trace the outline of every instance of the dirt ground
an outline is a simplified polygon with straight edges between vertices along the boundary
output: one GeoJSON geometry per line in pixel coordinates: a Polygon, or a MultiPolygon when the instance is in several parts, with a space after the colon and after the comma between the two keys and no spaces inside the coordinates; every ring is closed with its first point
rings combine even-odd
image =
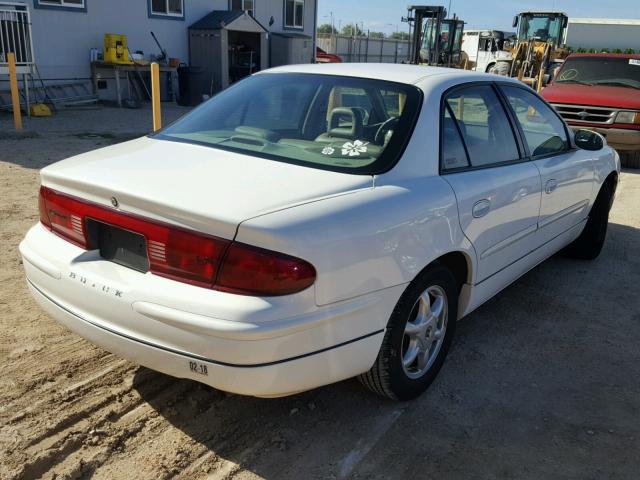
{"type": "MultiPolygon", "coordinates": [[[[288,398],[268,400],[226,394],[191,381],[175,379],[121,360],[61,327],[40,310],[27,291],[17,245],[37,217],[38,168],[68,156],[144,134],[150,127],[150,112],[105,108],[83,111],[66,111],[51,119],[34,119],[26,126],[36,134],[17,137],[11,133],[10,116],[0,113],[0,479],[65,478],[128,479],[268,478],[477,478],[632,479],[640,470],[640,169],[623,173],[604,252],[594,263],[554,256],[461,322],[446,365],[428,392],[413,403],[395,403],[379,399],[351,380],[288,398]]],[[[165,108],[165,121],[184,113],[183,108],[165,108]]]]}

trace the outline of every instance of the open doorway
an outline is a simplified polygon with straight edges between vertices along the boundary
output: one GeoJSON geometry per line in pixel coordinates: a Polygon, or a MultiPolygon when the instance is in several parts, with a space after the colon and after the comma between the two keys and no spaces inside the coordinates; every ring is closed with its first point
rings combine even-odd
{"type": "Polygon", "coordinates": [[[260,33],[228,30],[228,52],[229,82],[233,83],[260,70],[261,62],[260,54],[261,46],[261,37],[260,33]]]}

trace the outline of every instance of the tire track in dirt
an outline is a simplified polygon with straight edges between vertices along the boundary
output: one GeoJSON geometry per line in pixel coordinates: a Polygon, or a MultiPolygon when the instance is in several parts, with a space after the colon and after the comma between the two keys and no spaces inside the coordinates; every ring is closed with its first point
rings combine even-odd
{"type": "MultiPolygon", "coordinates": [[[[100,465],[98,458],[107,458],[102,454],[116,450],[129,438],[133,438],[141,431],[149,420],[157,416],[153,410],[134,390],[131,383],[115,390],[109,390],[106,395],[99,395],[99,401],[82,401],[72,406],[66,416],[56,424],[48,424],[46,429],[39,433],[38,441],[28,441],[19,446],[23,460],[22,468],[16,472],[14,478],[37,478],[54,469],[61,477],[88,461],[97,469],[100,465]]],[[[168,377],[161,381],[154,376],[136,385],[136,388],[146,388],[149,396],[153,398],[158,397],[161,401],[184,392],[193,387],[188,384],[175,385],[168,377]]],[[[94,382],[91,387],[99,391],[110,387],[101,382],[94,382]]]]}

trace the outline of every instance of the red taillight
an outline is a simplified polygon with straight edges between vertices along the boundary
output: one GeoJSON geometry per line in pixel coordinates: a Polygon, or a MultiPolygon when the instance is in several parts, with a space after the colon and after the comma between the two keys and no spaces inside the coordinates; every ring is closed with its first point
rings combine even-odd
{"type": "Polygon", "coordinates": [[[276,252],[255,247],[236,242],[233,242],[229,247],[223,261],[216,283],[216,289],[239,293],[269,296],[284,295],[302,291],[314,283],[316,275],[314,267],[304,260],[276,252]]]}
{"type": "Polygon", "coordinates": [[[83,248],[87,249],[88,245],[84,219],[84,212],[86,205],[68,196],[60,194],[45,187],[41,187],[39,203],[40,211],[40,219],[49,229],[75,244],[83,248]]]}
{"type": "Polygon", "coordinates": [[[57,192],[46,187],[41,187],[39,200],[40,220],[50,230],[71,242],[85,249],[97,248],[91,244],[87,228],[87,218],[122,228],[143,235],[146,240],[150,272],[179,281],[207,288],[213,288],[240,294],[269,296],[291,294],[305,289],[315,282],[315,268],[304,260],[278,253],[199,233],[98,205],[57,192]],[[224,264],[220,265],[225,251],[224,264]]]}
{"type": "Polygon", "coordinates": [[[147,227],[141,226],[137,229],[133,225],[129,227],[125,224],[119,223],[115,225],[143,234],[147,240],[147,249],[151,272],[163,276],[176,280],[208,288],[212,287],[218,271],[220,260],[229,243],[227,240],[192,232],[167,225],[153,224],[149,223],[147,227]]]}
{"type": "Polygon", "coordinates": [[[143,235],[146,240],[150,271],[156,274],[203,287],[212,288],[217,272],[217,268],[221,257],[230,241],[190,231],[171,225],[151,220],[77,199],[54,191],[46,187],[41,187],[40,195],[41,221],[54,232],[84,249],[96,248],[90,244],[86,220],[90,219],[112,225],[143,235]]]}

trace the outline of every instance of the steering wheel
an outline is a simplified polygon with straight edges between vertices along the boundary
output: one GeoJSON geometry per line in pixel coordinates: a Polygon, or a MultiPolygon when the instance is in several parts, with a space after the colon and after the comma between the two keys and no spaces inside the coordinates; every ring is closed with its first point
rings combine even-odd
{"type": "Polygon", "coordinates": [[[399,117],[390,117],[379,126],[374,137],[374,142],[380,145],[384,143],[384,136],[386,132],[393,129],[399,121],[399,117]]]}

